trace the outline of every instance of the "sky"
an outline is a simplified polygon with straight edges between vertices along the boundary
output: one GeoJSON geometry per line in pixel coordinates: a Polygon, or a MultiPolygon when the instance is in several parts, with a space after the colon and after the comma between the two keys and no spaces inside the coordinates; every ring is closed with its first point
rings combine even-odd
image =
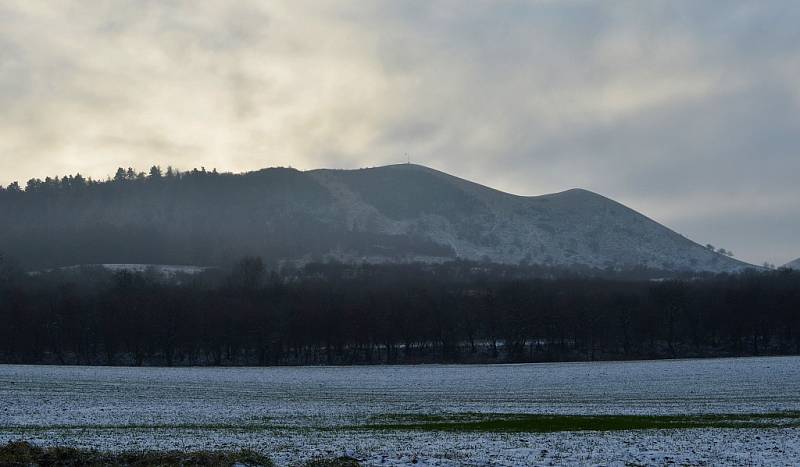
{"type": "Polygon", "coordinates": [[[150,166],[201,167],[237,172],[273,166],[355,168],[411,161],[516,194],[535,195],[579,187],[601,193],[641,212],[700,243],[725,247],[747,262],[782,264],[800,255],[800,2],[793,0],[738,1],[652,0],[647,1],[381,0],[192,1],[152,0],[0,0],[0,185],[40,177],[79,173],[97,178],[112,175],[119,165],[146,171],[150,166]]]}

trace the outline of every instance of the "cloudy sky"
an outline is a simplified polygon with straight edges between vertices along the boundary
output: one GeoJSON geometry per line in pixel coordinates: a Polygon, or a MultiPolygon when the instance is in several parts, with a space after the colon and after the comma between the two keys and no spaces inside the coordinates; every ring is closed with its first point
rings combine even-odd
{"type": "Polygon", "coordinates": [[[800,254],[800,1],[487,1],[468,0],[260,1],[78,0],[74,1],[0,0],[0,183],[68,173],[105,177],[121,165],[144,169],[154,164],[242,171],[272,166],[357,168],[403,161],[406,151],[414,161],[517,194],[533,195],[581,186],[621,201],[699,242],[732,249],[742,260],[782,264],[800,254]]]}

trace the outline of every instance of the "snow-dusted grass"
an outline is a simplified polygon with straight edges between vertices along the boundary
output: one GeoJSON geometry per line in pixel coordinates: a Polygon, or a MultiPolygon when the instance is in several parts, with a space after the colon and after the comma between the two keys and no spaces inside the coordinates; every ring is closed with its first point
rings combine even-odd
{"type": "Polygon", "coordinates": [[[185,465],[202,466],[241,465],[271,467],[274,463],[267,457],[251,451],[222,452],[200,451],[193,452],[179,451],[147,451],[106,453],[90,449],[79,449],[68,447],[39,447],[26,442],[12,442],[0,446],[0,465],[27,466],[70,466],[89,465],[93,466],[112,465],[161,466],[181,466],[185,465]]]}
{"type": "MultiPolygon", "coordinates": [[[[284,464],[319,456],[351,454],[370,462],[440,461],[451,464],[496,462],[509,465],[529,463],[666,463],[668,457],[679,463],[769,464],[790,462],[800,457],[800,429],[783,427],[797,422],[797,414],[773,415],[800,411],[800,357],[774,358],[469,366],[223,368],[139,368],[0,366],[0,443],[21,438],[41,445],[64,445],[112,450],[135,449],[255,449],[284,464]],[[403,427],[390,424],[473,420],[527,420],[540,426],[543,420],[535,414],[680,416],[706,414],[740,414],[730,419],[744,422],[723,428],[714,423],[676,430],[666,426],[622,426],[612,431],[493,430],[427,426],[403,427]]],[[[574,426],[574,430],[607,430],[607,426],[574,426]]],[[[596,417],[600,420],[638,420],[642,417],[596,417]]],[[[586,417],[559,417],[560,421],[582,420],[586,417]]]]}

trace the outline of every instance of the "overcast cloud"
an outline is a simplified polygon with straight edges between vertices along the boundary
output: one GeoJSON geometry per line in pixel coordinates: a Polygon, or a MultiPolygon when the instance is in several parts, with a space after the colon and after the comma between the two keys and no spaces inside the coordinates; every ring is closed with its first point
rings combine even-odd
{"type": "Polygon", "coordinates": [[[795,1],[461,1],[163,1],[70,1],[0,0],[0,184],[70,172],[104,178],[119,166],[145,168],[155,164],[239,171],[279,165],[301,168],[373,166],[402,161],[407,151],[414,161],[517,194],[534,195],[576,187],[587,188],[623,202],[699,242],[726,247],[747,261],[783,263],[800,255],[800,3],[795,1]]]}

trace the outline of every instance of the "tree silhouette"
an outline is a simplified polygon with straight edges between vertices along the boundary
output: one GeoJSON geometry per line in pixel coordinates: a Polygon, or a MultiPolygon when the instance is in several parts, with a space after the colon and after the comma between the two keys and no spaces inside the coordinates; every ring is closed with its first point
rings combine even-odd
{"type": "Polygon", "coordinates": [[[161,276],[152,273],[110,272],[97,267],[24,274],[4,255],[0,261],[0,363],[40,363],[146,365],[240,365],[456,362],[504,362],[781,354],[800,353],[800,271],[782,270],[652,282],[646,280],[565,276],[536,270],[534,266],[477,265],[473,263],[388,265],[311,264],[279,274],[257,257],[241,258],[228,272],[210,271],[194,276],[161,276]]]}

